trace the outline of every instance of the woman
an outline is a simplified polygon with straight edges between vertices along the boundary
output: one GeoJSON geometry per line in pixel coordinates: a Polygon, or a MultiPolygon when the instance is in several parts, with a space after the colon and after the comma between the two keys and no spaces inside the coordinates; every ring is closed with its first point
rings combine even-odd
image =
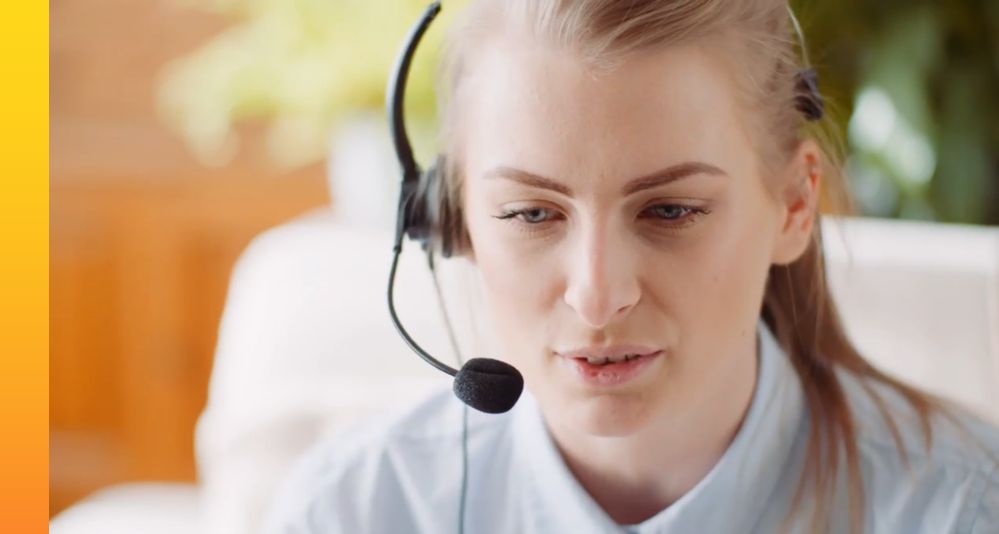
{"type": "Polygon", "coordinates": [[[316,447],[282,489],[267,523],[270,532],[319,533],[390,532],[561,533],[646,532],[999,532],[999,431],[871,368],[846,338],[825,285],[817,206],[842,198],[842,178],[832,150],[823,142],[820,101],[795,58],[789,12],[783,0],[575,0],[474,0],[449,35],[443,83],[444,200],[447,239],[477,267],[506,360],[523,374],[527,391],[511,412],[497,416],[468,412],[448,392],[435,396],[402,417],[316,447]],[[463,437],[467,437],[467,471],[461,468],[463,437]]]}

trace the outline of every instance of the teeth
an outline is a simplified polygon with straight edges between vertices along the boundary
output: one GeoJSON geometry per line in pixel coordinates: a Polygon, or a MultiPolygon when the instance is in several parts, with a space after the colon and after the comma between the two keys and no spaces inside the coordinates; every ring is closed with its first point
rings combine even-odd
{"type": "Polygon", "coordinates": [[[640,354],[630,354],[617,357],[613,358],[599,357],[588,357],[587,360],[588,363],[594,365],[605,365],[609,363],[618,363],[624,361],[631,361],[640,357],[640,354]]]}

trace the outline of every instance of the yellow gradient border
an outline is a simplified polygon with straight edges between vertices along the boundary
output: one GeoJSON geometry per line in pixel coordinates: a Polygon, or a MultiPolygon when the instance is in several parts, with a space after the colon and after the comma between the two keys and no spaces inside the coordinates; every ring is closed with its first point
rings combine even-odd
{"type": "Polygon", "coordinates": [[[48,158],[49,134],[49,49],[48,2],[42,1],[7,2],[4,16],[0,18],[0,117],[3,123],[0,150],[2,161],[0,199],[0,364],[0,528],[5,533],[48,532],[48,298],[49,172],[48,158]]]}

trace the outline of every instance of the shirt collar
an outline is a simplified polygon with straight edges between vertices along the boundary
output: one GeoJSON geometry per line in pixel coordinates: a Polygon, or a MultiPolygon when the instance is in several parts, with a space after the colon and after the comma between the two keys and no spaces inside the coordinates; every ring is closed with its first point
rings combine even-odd
{"type": "MultiPolygon", "coordinates": [[[[804,415],[801,387],[787,357],[761,319],[757,328],[758,352],[758,377],[749,409],[732,443],[716,464],[698,484],[674,503],[646,521],[627,527],[632,532],[717,532],[742,531],[756,523],[782,475],[804,415]]],[[[590,533],[618,532],[622,530],[595,502],[572,475],[552,441],[535,400],[526,392],[515,411],[519,464],[526,468],[525,487],[521,494],[529,522],[540,532],[567,532],[590,533]]]]}

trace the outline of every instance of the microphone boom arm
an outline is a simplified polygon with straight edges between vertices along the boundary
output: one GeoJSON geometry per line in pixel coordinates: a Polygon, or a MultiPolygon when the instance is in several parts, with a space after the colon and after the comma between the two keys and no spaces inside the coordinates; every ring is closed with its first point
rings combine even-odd
{"type": "Polygon", "coordinates": [[[439,370],[453,377],[457,374],[456,370],[434,358],[429,354],[413,339],[402,325],[397,315],[394,304],[394,284],[398,262],[401,250],[401,245],[393,253],[393,260],[391,266],[387,294],[389,310],[392,321],[397,330],[412,350],[428,363],[439,370]]]}

